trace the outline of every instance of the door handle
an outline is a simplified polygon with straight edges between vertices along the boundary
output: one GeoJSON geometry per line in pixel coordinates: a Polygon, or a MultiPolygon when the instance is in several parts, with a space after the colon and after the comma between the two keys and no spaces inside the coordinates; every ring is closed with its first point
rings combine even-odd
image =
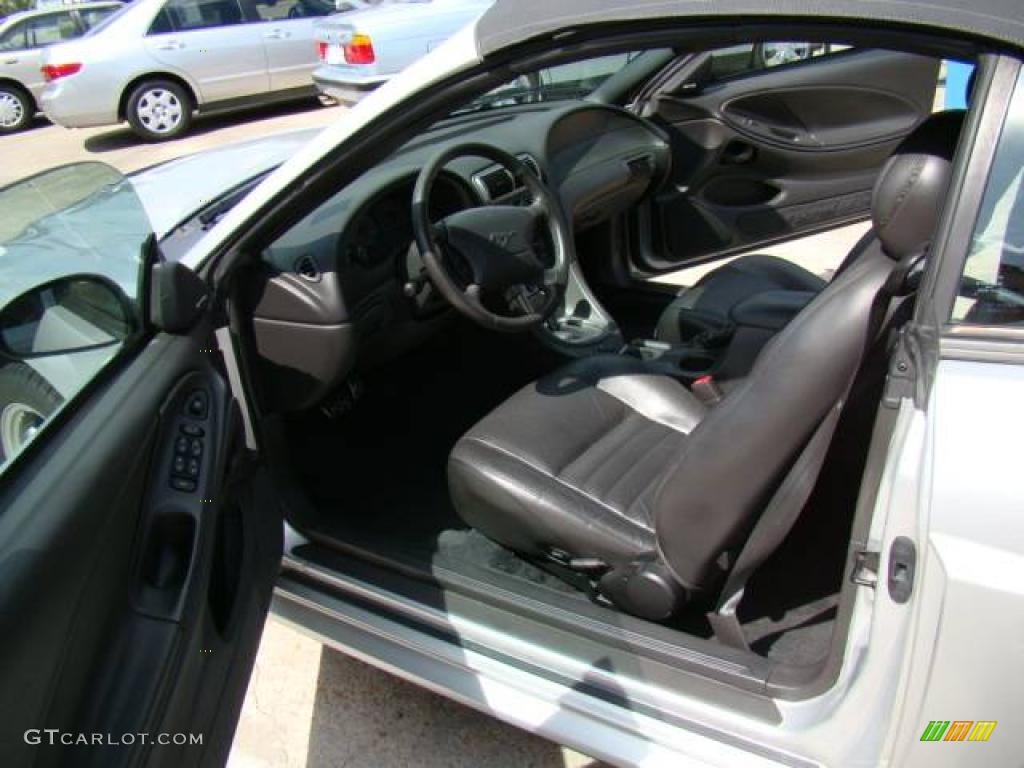
{"type": "Polygon", "coordinates": [[[19,59],[15,57],[15,58],[6,59],[3,63],[6,65],[10,65],[17,64],[19,60],[19,59]]]}
{"type": "Polygon", "coordinates": [[[160,50],[164,50],[168,51],[175,50],[179,50],[184,48],[185,44],[180,41],[176,40],[170,40],[164,42],[156,47],[160,50]]]}
{"type": "Polygon", "coordinates": [[[283,30],[279,29],[275,29],[265,35],[265,39],[270,39],[274,40],[279,39],[284,39],[290,37],[290,32],[283,30]]]}

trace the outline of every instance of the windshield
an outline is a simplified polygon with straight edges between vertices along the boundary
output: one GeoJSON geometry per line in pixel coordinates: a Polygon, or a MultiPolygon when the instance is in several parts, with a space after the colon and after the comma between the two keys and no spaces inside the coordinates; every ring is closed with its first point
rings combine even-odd
{"type": "Polygon", "coordinates": [[[583,99],[590,95],[607,80],[639,56],[642,52],[629,52],[598,57],[542,69],[523,75],[484,94],[451,114],[455,115],[520,104],[583,99]]]}

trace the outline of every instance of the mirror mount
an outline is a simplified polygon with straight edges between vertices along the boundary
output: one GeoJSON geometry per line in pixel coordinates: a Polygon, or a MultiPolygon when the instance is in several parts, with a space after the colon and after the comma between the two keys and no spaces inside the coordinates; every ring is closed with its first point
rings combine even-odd
{"type": "Polygon", "coordinates": [[[150,289],[148,297],[149,321],[159,330],[173,334],[183,334],[193,328],[210,304],[211,298],[210,291],[205,282],[192,270],[177,262],[154,263],[150,268],[150,289]]]}

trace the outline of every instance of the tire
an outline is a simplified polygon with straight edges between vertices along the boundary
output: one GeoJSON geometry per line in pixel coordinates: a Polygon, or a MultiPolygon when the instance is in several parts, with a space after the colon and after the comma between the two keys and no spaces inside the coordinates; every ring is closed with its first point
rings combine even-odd
{"type": "Polygon", "coordinates": [[[141,137],[149,141],[164,141],[176,138],[184,133],[191,125],[193,104],[191,97],[183,87],[174,82],[166,80],[150,80],[142,83],[133,90],[126,105],[126,117],[133,130],[141,137]]]}
{"type": "Polygon", "coordinates": [[[32,438],[35,432],[63,403],[63,398],[47,381],[26,364],[14,363],[0,368],[0,463],[4,463],[32,438]]]}
{"type": "Polygon", "coordinates": [[[27,92],[16,86],[4,83],[0,85],[0,135],[19,131],[27,127],[34,117],[36,110],[35,104],[27,92]]]}

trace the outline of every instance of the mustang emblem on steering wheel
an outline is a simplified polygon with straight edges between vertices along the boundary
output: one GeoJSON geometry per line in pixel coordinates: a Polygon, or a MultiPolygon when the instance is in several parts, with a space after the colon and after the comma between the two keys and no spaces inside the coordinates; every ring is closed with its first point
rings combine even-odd
{"type": "Polygon", "coordinates": [[[488,235],[489,240],[496,245],[502,248],[507,248],[512,245],[516,234],[513,230],[508,232],[493,232],[488,235]]]}

